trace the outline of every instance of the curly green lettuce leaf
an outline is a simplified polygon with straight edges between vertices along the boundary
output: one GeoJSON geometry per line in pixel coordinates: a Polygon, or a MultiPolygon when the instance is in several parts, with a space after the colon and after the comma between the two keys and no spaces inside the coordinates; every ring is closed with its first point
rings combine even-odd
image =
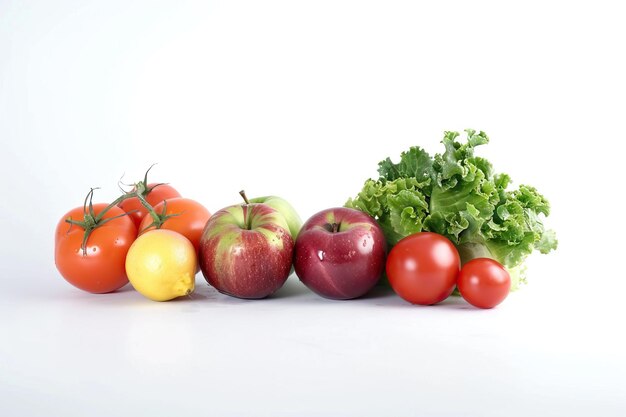
{"type": "MultiPolygon", "coordinates": [[[[395,164],[388,158],[380,162],[378,170],[381,180],[392,181],[401,178],[413,178],[422,183],[428,180],[434,180],[435,176],[433,169],[433,160],[429,154],[421,148],[416,146],[401,154],[400,162],[395,164]]],[[[430,181],[426,186],[422,188],[422,191],[430,195],[430,181]]]]}
{"type": "Polygon", "coordinates": [[[423,223],[428,211],[428,205],[427,198],[423,190],[430,188],[430,178],[421,182],[414,178],[400,178],[393,181],[380,180],[376,181],[369,179],[356,197],[347,201],[345,206],[363,211],[376,219],[380,225],[390,246],[394,245],[405,236],[419,232],[423,230],[423,223]]]}
{"type": "Polygon", "coordinates": [[[453,188],[461,178],[467,177],[472,174],[467,170],[471,167],[465,163],[469,160],[474,160],[473,165],[484,173],[486,177],[490,177],[492,169],[491,164],[483,158],[473,158],[474,147],[489,143],[487,135],[482,131],[477,134],[474,130],[467,129],[467,142],[463,144],[457,141],[459,134],[458,132],[445,132],[442,142],[446,151],[442,154],[436,154],[434,159],[433,168],[436,173],[437,185],[443,188],[453,188]]]}
{"type": "Polygon", "coordinates": [[[558,240],[556,236],[556,232],[553,230],[546,230],[541,236],[539,240],[535,242],[535,249],[539,251],[539,252],[543,254],[547,254],[553,250],[556,250],[558,246],[558,240]]]}
{"type": "MultiPolygon", "coordinates": [[[[388,199],[390,218],[390,224],[393,229],[400,238],[422,231],[424,219],[428,210],[428,204],[423,194],[414,192],[416,190],[401,190],[397,194],[389,195],[388,199]]],[[[397,239],[394,243],[393,244],[397,243],[397,239]]]]}
{"type": "Polygon", "coordinates": [[[515,291],[521,287],[522,285],[526,284],[526,276],[527,268],[526,264],[522,263],[514,267],[510,267],[506,268],[509,274],[511,280],[511,284],[510,291],[515,291]]]}
{"type": "Polygon", "coordinates": [[[457,245],[478,238],[484,223],[490,220],[499,200],[498,189],[493,180],[491,164],[484,159],[473,156],[474,147],[487,143],[488,139],[484,132],[477,134],[473,130],[468,130],[468,140],[464,145],[457,142],[458,132],[446,132],[443,141],[446,150],[443,155],[436,154],[433,168],[437,171],[436,180],[437,186],[433,187],[429,204],[429,216],[425,221],[426,230],[442,234],[450,239],[457,245]]]}

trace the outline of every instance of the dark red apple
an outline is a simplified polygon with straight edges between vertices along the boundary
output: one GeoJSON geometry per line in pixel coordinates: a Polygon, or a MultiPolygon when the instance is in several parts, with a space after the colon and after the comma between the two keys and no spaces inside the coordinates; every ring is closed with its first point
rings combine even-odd
{"type": "Polygon", "coordinates": [[[375,285],[382,273],[385,265],[386,243],[382,230],[373,218],[358,210],[340,207],[324,210],[312,216],[303,226],[297,238],[294,251],[294,266],[297,275],[306,286],[323,297],[334,299],[351,299],[364,295],[375,285]]]}
{"type": "Polygon", "coordinates": [[[251,203],[231,206],[218,211],[210,218],[205,227],[200,242],[199,259],[200,267],[207,282],[221,292],[235,297],[256,299],[266,297],[280,288],[287,279],[291,269],[294,243],[285,219],[278,211],[268,205],[251,203]]]}

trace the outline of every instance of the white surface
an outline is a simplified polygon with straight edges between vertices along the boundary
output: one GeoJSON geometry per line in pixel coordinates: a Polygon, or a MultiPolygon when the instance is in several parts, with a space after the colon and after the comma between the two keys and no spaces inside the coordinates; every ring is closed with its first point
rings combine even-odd
{"type": "Polygon", "coordinates": [[[544,297],[533,288],[513,295],[499,308],[489,311],[473,309],[457,298],[426,309],[412,306],[380,288],[366,299],[343,302],[326,300],[309,293],[293,276],[275,297],[261,301],[242,301],[219,294],[198,279],[199,288],[189,299],[166,303],[151,302],[128,288],[116,294],[96,296],[53,285],[3,299],[1,314],[3,336],[1,372],[3,407],[13,415],[98,416],[123,415],[324,415],[434,415],[439,416],[622,415],[624,410],[623,383],[626,368],[618,329],[599,317],[612,311],[591,309],[565,302],[565,294],[544,297]]]}
{"type": "Polygon", "coordinates": [[[623,154],[626,74],[622,41],[626,34],[619,10],[613,3],[527,2],[515,9],[500,2],[380,2],[181,2],[69,1],[0,2],[0,176],[4,193],[0,201],[0,285],[0,414],[13,416],[210,415],[576,416],[626,414],[626,345],[623,332],[623,154]],[[416,144],[438,153],[443,130],[484,129],[493,141],[478,152],[519,183],[533,184],[549,197],[554,211],[547,223],[559,232],[559,252],[530,259],[530,285],[492,311],[476,311],[457,299],[429,308],[413,307],[381,289],[367,299],[344,302],[324,300],[308,292],[294,277],[273,299],[246,302],[213,293],[201,280],[192,298],[168,303],[152,303],[128,288],[116,294],[97,296],[76,291],[57,274],[53,261],[53,230],[61,214],[80,203],[91,185],[104,187],[97,194],[101,201],[114,199],[118,177],[133,182],[155,161],[154,180],[171,182],[185,195],[203,203],[213,212],[236,201],[243,186],[250,196],[274,194],[288,198],[305,218],[324,208],[340,205],[376,172],[376,162],[416,144]]]}

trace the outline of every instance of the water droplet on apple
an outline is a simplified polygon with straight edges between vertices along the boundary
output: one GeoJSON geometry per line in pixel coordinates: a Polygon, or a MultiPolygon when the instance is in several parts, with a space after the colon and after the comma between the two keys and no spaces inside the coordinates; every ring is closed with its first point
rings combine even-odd
{"type": "Polygon", "coordinates": [[[324,255],[325,255],[324,251],[320,250],[319,250],[317,254],[320,261],[324,261],[324,255]]]}
{"type": "Polygon", "coordinates": [[[374,242],[372,238],[368,236],[367,236],[363,238],[363,239],[360,246],[358,248],[360,253],[365,254],[369,253],[373,250],[374,242]]]}

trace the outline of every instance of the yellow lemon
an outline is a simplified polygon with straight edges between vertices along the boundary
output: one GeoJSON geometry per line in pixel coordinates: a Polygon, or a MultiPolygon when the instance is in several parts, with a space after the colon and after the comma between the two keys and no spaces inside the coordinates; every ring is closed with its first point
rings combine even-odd
{"type": "Polygon", "coordinates": [[[134,241],[127,254],[125,266],[129,280],[135,289],[144,296],[155,301],[165,301],[190,294],[194,289],[197,258],[193,244],[184,236],[171,230],[159,229],[142,234],[134,241]]]}

